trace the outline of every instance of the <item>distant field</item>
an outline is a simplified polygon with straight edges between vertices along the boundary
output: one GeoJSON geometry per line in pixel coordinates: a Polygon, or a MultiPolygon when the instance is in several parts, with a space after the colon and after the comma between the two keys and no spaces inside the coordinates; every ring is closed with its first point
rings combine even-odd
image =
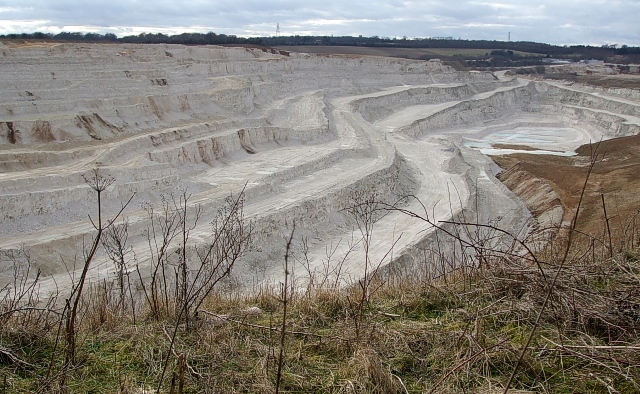
{"type": "Polygon", "coordinates": [[[340,46],[281,46],[276,48],[280,50],[295,52],[321,54],[338,54],[345,55],[368,56],[378,56],[395,57],[415,59],[426,57],[434,58],[440,56],[430,49],[422,48],[394,48],[372,47],[340,46]]]}
{"type": "MultiPolygon", "coordinates": [[[[335,46],[281,46],[276,49],[294,52],[312,53],[319,54],[335,54],[365,56],[381,56],[417,59],[423,58],[423,59],[443,57],[451,57],[457,55],[465,57],[472,57],[481,56],[492,51],[494,49],[475,49],[453,48],[398,48],[376,47],[335,46]]],[[[517,54],[524,56],[535,56],[540,54],[517,51],[513,51],[517,54]]]]}
{"type": "Polygon", "coordinates": [[[492,51],[492,49],[475,49],[453,48],[429,48],[429,50],[441,56],[457,56],[455,55],[464,56],[471,56],[475,57],[478,56],[482,56],[492,51]]]}
{"type": "Polygon", "coordinates": [[[615,88],[640,89],[640,77],[637,75],[577,75],[570,73],[547,73],[549,74],[540,75],[541,78],[553,80],[561,80],[573,82],[605,88],[615,88]]]}
{"type": "MultiPolygon", "coordinates": [[[[429,51],[442,56],[454,56],[458,55],[465,56],[482,56],[494,50],[492,49],[475,49],[453,48],[428,48],[429,51]]],[[[512,51],[516,54],[522,56],[542,56],[542,54],[532,53],[520,51],[512,51]]]]}

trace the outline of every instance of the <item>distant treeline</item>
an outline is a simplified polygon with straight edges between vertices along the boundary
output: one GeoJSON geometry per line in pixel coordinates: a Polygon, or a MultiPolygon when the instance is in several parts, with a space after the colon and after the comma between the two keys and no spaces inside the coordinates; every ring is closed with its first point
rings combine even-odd
{"type": "Polygon", "coordinates": [[[606,60],[615,56],[635,56],[640,61],[640,47],[631,47],[623,45],[584,46],[586,45],[562,46],[525,41],[466,40],[449,38],[431,38],[417,39],[378,37],[362,37],[344,36],[338,37],[320,36],[289,36],[285,37],[262,37],[262,44],[266,46],[297,46],[314,45],[337,46],[350,46],[402,48],[445,48],[468,49],[483,49],[525,52],[539,54],[545,57],[570,59],[575,60],[591,59],[606,60]]]}
{"type": "Polygon", "coordinates": [[[218,34],[211,32],[206,33],[184,33],[177,35],[173,35],[169,36],[161,33],[142,33],[138,35],[121,37],[118,41],[125,43],[160,43],[173,44],[196,45],[222,45],[235,44],[258,45],[263,45],[262,38],[244,38],[233,35],[218,34]]]}
{"type": "Polygon", "coordinates": [[[158,43],[173,44],[196,45],[216,45],[239,44],[262,45],[262,38],[244,38],[233,35],[217,34],[212,32],[206,33],[184,33],[177,35],[168,35],[160,33],[144,33],[118,38],[115,34],[109,33],[103,35],[95,33],[64,32],[56,34],[36,32],[37,33],[27,33],[0,35],[0,38],[10,39],[75,41],[82,42],[110,42],[133,43],[151,44],[158,43]]]}
{"type": "Polygon", "coordinates": [[[576,61],[586,59],[610,60],[615,57],[622,57],[630,62],[640,62],[640,47],[631,47],[624,45],[587,46],[583,45],[563,46],[524,41],[513,41],[466,40],[449,38],[433,38],[417,39],[380,37],[328,36],[288,36],[244,38],[233,35],[217,34],[212,32],[206,33],[184,33],[176,35],[168,35],[160,33],[144,33],[119,38],[114,34],[110,33],[104,34],[92,33],[64,32],[56,34],[36,32],[16,34],[1,35],[0,38],[19,39],[52,40],[93,42],[152,43],[180,44],[191,45],[251,45],[274,46],[303,46],[308,45],[413,48],[446,48],[469,49],[485,49],[509,51],[518,51],[538,54],[545,57],[569,59],[576,61]]]}
{"type": "Polygon", "coordinates": [[[34,33],[24,33],[0,35],[0,39],[13,39],[36,40],[47,40],[70,41],[101,42],[117,42],[118,38],[115,34],[109,33],[105,34],[72,32],[62,32],[57,34],[36,32],[34,33]]]}

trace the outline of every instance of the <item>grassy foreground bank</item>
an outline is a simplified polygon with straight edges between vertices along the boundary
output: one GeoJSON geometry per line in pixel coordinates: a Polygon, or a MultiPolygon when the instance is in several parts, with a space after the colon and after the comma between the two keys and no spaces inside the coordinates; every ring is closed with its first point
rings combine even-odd
{"type": "Polygon", "coordinates": [[[169,314],[155,318],[146,311],[123,308],[108,287],[94,286],[86,297],[78,335],[77,362],[72,366],[64,366],[56,315],[36,310],[25,310],[2,316],[0,370],[0,392],[106,392],[129,393],[155,392],[165,363],[168,367],[160,392],[273,393],[278,379],[280,392],[376,393],[469,392],[502,392],[517,365],[510,392],[631,393],[640,391],[640,261],[637,248],[627,249],[611,258],[593,258],[593,251],[573,249],[559,276],[545,309],[541,309],[560,262],[552,256],[538,259],[543,270],[525,259],[503,256],[488,259],[479,267],[469,267],[436,279],[372,281],[368,295],[360,305],[362,288],[357,284],[346,290],[321,291],[289,294],[284,337],[282,333],[283,305],[280,289],[241,295],[220,291],[206,299],[188,330],[183,324],[175,330],[175,319],[169,314]],[[281,374],[277,376],[281,343],[283,351],[281,374]],[[538,328],[523,353],[533,327],[538,328]]]}

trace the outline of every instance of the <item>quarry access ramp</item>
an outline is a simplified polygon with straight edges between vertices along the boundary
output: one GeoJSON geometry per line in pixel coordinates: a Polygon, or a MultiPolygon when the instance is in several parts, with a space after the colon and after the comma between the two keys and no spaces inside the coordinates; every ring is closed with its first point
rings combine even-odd
{"type": "MultiPolygon", "coordinates": [[[[588,141],[638,133],[639,102],[632,98],[583,91],[557,83],[535,82],[453,70],[441,63],[386,58],[289,54],[256,49],[167,45],[55,44],[20,49],[3,43],[0,90],[0,250],[25,248],[42,274],[43,288],[69,287],[73,271],[80,268],[83,249],[95,232],[89,219],[96,214],[95,192],[83,181],[95,167],[115,180],[102,196],[105,218],[114,214],[133,196],[122,216],[129,224],[130,267],[148,276],[152,252],[147,238],[150,208],[159,213],[163,201],[188,195],[189,214],[202,213],[189,238],[194,245],[211,241],[211,223],[227,197],[244,191],[244,216],[253,223],[252,248],[233,268],[236,282],[246,286],[280,281],[283,274],[282,264],[287,238],[296,222],[293,247],[299,284],[321,275],[346,284],[362,276],[369,268],[397,266],[425,274],[435,269],[425,257],[434,228],[425,221],[394,210],[377,216],[366,252],[361,231],[349,209],[369,197],[420,214],[435,223],[467,215],[483,223],[496,223],[515,234],[525,233],[532,220],[524,204],[494,177],[498,170],[478,145],[507,142],[563,154],[588,141]]],[[[95,281],[114,276],[114,265],[101,250],[91,265],[90,278],[95,281]]],[[[0,274],[2,282],[11,279],[12,267],[3,261],[0,274]]]]}

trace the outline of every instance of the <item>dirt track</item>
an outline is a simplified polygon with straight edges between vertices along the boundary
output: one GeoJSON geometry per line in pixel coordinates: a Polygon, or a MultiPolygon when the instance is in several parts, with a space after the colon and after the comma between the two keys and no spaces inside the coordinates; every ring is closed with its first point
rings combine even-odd
{"type": "MultiPolygon", "coordinates": [[[[378,199],[392,203],[409,194],[418,197],[403,208],[423,212],[425,206],[432,221],[447,220],[464,209],[483,223],[500,219],[500,225],[514,233],[525,229],[530,219],[524,204],[493,176],[496,168],[483,153],[518,152],[518,146],[527,146],[521,152],[565,154],[591,140],[639,133],[640,106],[635,98],[584,90],[554,82],[532,82],[479,73],[460,73],[439,63],[391,59],[299,55],[283,56],[250,49],[206,47],[62,44],[54,47],[2,48],[0,115],[0,185],[0,249],[15,249],[24,244],[45,276],[44,286],[65,286],[92,228],[87,216],[95,213],[95,196],[81,178],[97,166],[117,180],[105,194],[105,213],[112,214],[135,192],[134,201],[124,213],[131,226],[129,240],[141,269],[145,271],[151,253],[144,231],[150,226],[144,206],[159,206],[161,196],[188,192],[190,207],[201,206],[203,215],[190,235],[193,242],[206,242],[211,233],[210,223],[225,197],[246,187],[245,215],[255,223],[255,249],[236,266],[236,279],[247,285],[279,279],[286,238],[295,220],[297,228],[294,248],[301,262],[301,239],[306,239],[308,270],[320,272],[334,267],[346,255],[341,271],[345,278],[356,278],[363,274],[364,252],[358,242],[361,236],[346,209],[358,201],[356,196],[376,193],[378,199]],[[510,150],[495,151],[498,144],[509,144],[510,150]]],[[[421,264],[423,241],[433,231],[428,224],[394,211],[375,223],[370,262],[388,265],[392,258],[421,264]]],[[[92,279],[112,276],[113,266],[102,253],[93,264],[92,279]]],[[[0,276],[4,282],[11,274],[10,266],[2,266],[0,276]]],[[[295,272],[302,282],[307,271],[299,265],[295,272]]]]}

